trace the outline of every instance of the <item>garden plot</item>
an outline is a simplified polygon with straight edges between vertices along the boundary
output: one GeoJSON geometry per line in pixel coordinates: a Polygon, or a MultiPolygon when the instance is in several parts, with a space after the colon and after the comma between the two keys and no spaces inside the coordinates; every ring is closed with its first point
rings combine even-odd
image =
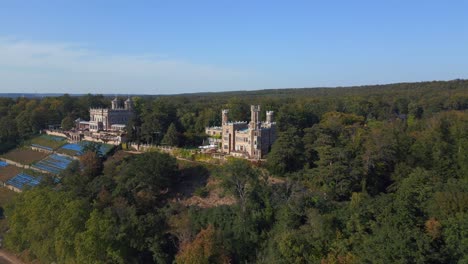
{"type": "Polygon", "coordinates": [[[51,155],[33,165],[33,167],[41,170],[49,172],[56,175],[58,174],[67,168],[69,164],[73,161],[73,158],[68,157],[63,155],[55,154],[51,154],[51,155]]]}
{"type": "MultiPolygon", "coordinates": [[[[0,166],[0,186],[3,186],[4,183],[18,174],[22,171],[22,169],[15,166],[9,165],[7,166],[0,166]]],[[[0,163],[2,163],[1,160],[0,163]]]]}
{"type": "Polygon", "coordinates": [[[23,148],[19,148],[11,151],[1,156],[4,158],[24,165],[29,165],[40,160],[44,159],[48,154],[42,152],[36,151],[29,149],[23,148]]]}

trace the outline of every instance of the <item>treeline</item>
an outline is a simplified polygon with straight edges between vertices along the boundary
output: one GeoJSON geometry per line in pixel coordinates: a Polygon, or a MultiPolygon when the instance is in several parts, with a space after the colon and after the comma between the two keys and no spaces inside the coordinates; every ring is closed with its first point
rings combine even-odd
{"type": "MultiPolygon", "coordinates": [[[[463,110],[468,108],[468,80],[455,80],[446,82],[405,83],[385,85],[339,88],[313,88],[194,94],[167,96],[150,96],[134,97],[136,116],[127,126],[129,136],[132,141],[145,143],[184,146],[197,146],[203,143],[205,126],[220,125],[220,110],[226,108],[230,109],[230,119],[248,121],[250,117],[250,104],[260,104],[263,110],[271,110],[276,111],[276,118],[281,132],[292,125],[300,130],[318,122],[324,113],[333,111],[356,114],[367,120],[385,121],[399,115],[405,115],[418,119],[443,111],[454,110],[463,110]],[[169,129],[170,135],[163,141],[169,129]]],[[[40,131],[51,126],[69,129],[74,126],[74,120],[78,118],[89,119],[89,107],[110,107],[110,101],[114,98],[101,95],[89,95],[77,97],[65,95],[58,97],[32,98],[0,98],[0,125],[8,129],[0,131],[0,152],[4,152],[40,131]]],[[[262,110],[262,119],[265,114],[262,110]]]]}
{"type": "MultiPolygon", "coordinates": [[[[225,194],[236,198],[237,204],[209,208],[185,207],[172,200],[187,168],[179,168],[174,158],[158,153],[149,153],[114,161],[108,160],[105,167],[95,151],[90,151],[78,162],[66,169],[61,186],[47,185],[22,193],[6,211],[11,228],[4,241],[8,247],[43,262],[76,263],[379,263],[465,263],[468,259],[468,81],[450,81],[316,90],[308,89],[189,95],[135,98],[136,116],[128,127],[132,140],[158,144],[197,145],[203,138],[204,126],[220,124],[220,110],[229,107],[231,120],[249,120],[249,104],[260,104],[264,110],[275,110],[280,133],[264,167],[255,166],[244,160],[233,160],[215,169],[199,165],[190,169],[193,173],[216,176],[225,194]]],[[[74,107],[66,115],[86,117],[86,109],[81,113],[74,107]]],[[[89,96],[106,105],[109,98],[89,96]]],[[[12,100],[7,112],[17,104],[12,100]]]]}

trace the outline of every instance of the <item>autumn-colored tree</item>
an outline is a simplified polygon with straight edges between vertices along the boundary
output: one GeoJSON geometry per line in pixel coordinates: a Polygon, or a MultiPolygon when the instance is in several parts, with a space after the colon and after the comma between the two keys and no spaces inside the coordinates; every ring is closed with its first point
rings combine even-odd
{"type": "Polygon", "coordinates": [[[96,176],[100,174],[102,170],[103,166],[102,160],[101,159],[98,155],[97,153],[91,151],[87,151],[80,157],[80,161],[82,165],[83,171],[83,175],[84,175],[91,178],[96,176]]]}
{"type": "Polygon", "coordinates": [[[176,263],[181,264],[193,264],[195,263],[200,264],[223,263],[230,263],[229,259],[226,253],[218,241],[218,236],[217,232],[213,226],[209,225],[207,228],[200,231],[192,242],[181,245],[178,253],[176,256],[176,263]]]}
{"type": "Polygon", "coordinates": [[[338,255],[338,256],[331,253],[328,254],[326,258],[321,260],[321,264],[355,264],[359,263],[356,256],[349,252],[346,253],[342,255],[338,255]]]}
{"type": "Polygon", "coordinates": [[[441,235],[441,227],[442,227],[441,223],[434,218],[433,217],[431,218],[425,222],[425,228],[426,232],[433,240],[438,239],[441,235]]]}

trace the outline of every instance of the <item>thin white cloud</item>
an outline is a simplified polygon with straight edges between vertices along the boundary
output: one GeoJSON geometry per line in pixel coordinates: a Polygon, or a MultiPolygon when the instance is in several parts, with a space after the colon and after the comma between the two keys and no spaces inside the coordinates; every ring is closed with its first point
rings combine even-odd
{"type": "Polygon", "coordinates": [[[150,54],[122,55],[107,55],[90,49],[83,45],[63,43],[40,43],[4,38],[0,38],[0,92],[16,92],[23,93],[32,92],[85,93],[140,93],[159,94],[240,89],[248,89],[252,73],[208,65],[201,64],[150,54]]]}

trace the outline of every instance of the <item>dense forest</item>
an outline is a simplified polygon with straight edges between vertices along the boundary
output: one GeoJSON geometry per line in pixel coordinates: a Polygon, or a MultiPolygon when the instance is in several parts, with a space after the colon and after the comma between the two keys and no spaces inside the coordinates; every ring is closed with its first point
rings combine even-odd
{"type": "MultiPolygon", "coordinates": [[[[446,82],[405,83],[363,87],[268,90],[257,91],[134,97],[136,116],[127,126],[127,132],[132,142],[169,145],[184,148],[200,145],[206,137],[204,130],[205,126],[220,125],[221,109],[229,108],[231,120],[249,120],[249,104],[258,104],[265,110],[274,110],[279,133],[265,164],[252,164],[246,160],[232,159],[221,165],[182,163],[168,154],[153,152],[104,160],[97,151],[90,150],[63,172],[63,182],[58,185],[45,181],[41,186],[21,193],[4,209],[10,229],[5,237],[5,247],[32,260],[36,259],[41,263],[367,263],[468,263],[468,80],[455,80],[446,82]],[[177,202],[176,191],[187,175],[205,175],[216,179],[225,194],[235,198],[235,204],[206,207],[185,206],[177,202]]],[[[76,118],[88,119],[90,107],[109,106],[112,98],[101,95],[65,96],[61,97],[0,99],[0,151],[5,152],[21,144],[50,125],[60,125],[66,129],[72,127],[76,118]]]]}

